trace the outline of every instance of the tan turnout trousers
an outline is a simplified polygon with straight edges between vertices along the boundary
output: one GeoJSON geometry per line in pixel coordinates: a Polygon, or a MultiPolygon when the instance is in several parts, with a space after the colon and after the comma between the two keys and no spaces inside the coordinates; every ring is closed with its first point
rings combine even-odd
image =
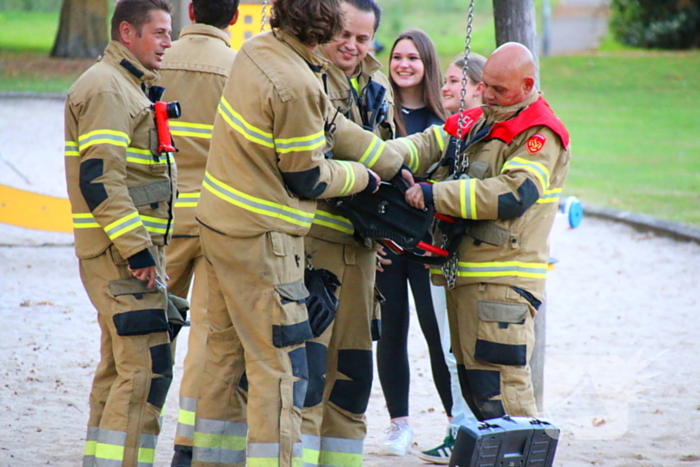
{"type": "MultiPolygon", "coordinates": [[[[105,252],[94,258],[80,260],[80,275],[91,302],[98,312],[98,322],[101,330],[100,361],[94,377],[90,398],[90,412],[83,467],[110,465],[130,467],[153,465],[157,438],[160,432],[160,416],[172,378],[172,361],[166,315],[166,290],[159,288],[147,289],[145,283],[133,277],[127,268],[128,264],[112,244],[105,252]]],[[[151,247],[150,251],[156,262],[159,277],[164,277],[162,247],[151,247]]]]}
{"type": "Polygon", "coordinates": [[[504,412],[512,416],[537,416],[537,409],[531,380],[530,361],[535,341],[533,317],[536,311],[531,304],[510,286],[487,283],[462,285],[447,291],[448,314],[453,351],[457,364],[460,383],[464,397],[477,418],[483,420],[502,416],[504,412]]]}
{"type": "Polygon", "coordinates": [[[366,435],[366,419],[365,414],[371,391],[373,373],[372,350],[372,323],[374,307],[374,291],[376,251],[357,244],[345,244],[335,243],[307,236],[304,240],[307,262],[317,269],[326,269],[334,273],[342,284],[336,292],[339,304],[335,320],[320,337],[306,343],[309,366],[309,385],[304,406],[303,438],[305,463],[311,465],[358,467],[362,465],[363,442],[366,435]]]}
{"type": "Polygon", "coordinates": [[[303,301],[308,294],[303,284],[303,239],[274,231],[248,238],[233,238],[202,227],[201,242],[206,262],[209,292],[208,315],[210,326],[206,345],[205,362],[198,393],[194,440],[193,466],[203,467],[228,466],[266,467],[271,465],[288,467],[301,465],[302,449],[300,433],[301,411],[308,380],[305,342],[310,336],[307,312],[303,301]]]}
{"type": "Polygon", "coordinates": [[[201,377],[208,326],[207,311],[207,291],[205,261],[202,255],[199,237],[174,237],[166,248],[168,281],[168,290],[175,295],[187,299],[192,286],[189,316],[190,325],[187,343],[187,351],[184,361],[183,375],[180,385],[178,423],[175,438],[175,445],[191,446],[194,433],[195,414],[198,385],[201,377]]]}

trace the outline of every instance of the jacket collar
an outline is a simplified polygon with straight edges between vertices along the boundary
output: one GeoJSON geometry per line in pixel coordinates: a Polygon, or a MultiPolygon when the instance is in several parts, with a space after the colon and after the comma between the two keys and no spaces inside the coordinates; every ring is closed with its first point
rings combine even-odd
{"type": "MultiPolygon", "coordinates": [[[[376,72],[380,70],[382,66],[380,62],[375,59],[371,54],[367,54],[365,58],[360,63],[358,67],[357,72],[353,77],[365,76],[370,77],[376,72]]],[[[332,66],[329,68],[336,69],[346,76],[344,71],[340,70],[330,59],[327,55],[322,47],[318,47],[316,54],[320,55],[323,58],[331,62],[332,66]]]]}
{"type": "Polygon", "coordinates": [[[286,44],[305,60],[316,73],[325,73],[329,67],[334,65],[329,60],[311,51],[301,42],[297,38],[291,34],[279,29],[274,29],[273,33],[277,39],[286,44]]]}
{"type": "Polygon", "coordinates": [[[524,100],[514,105],[505,107],[493,106],[483,106],[484,116],[489,123],[504,121],[515,116],[519,112],[528,107],[538,100],[541,94],[534,89],[530,96],[524,100]]]}
{"type": "Polygon", "coordinates": [[[161,77],[157,72],[146,69],[124,45],[117,41],[112,40],[107,46],[103,59],[104,61],[112,64],[126,77],[138,85],[142,83],[150,84],[161,77]]]}
{"type": "Polygon", "coordinates": [[[180,38],[189,35],[201,35],[208,36],[222,40],[226,45],[228,47],[230,47],[230,34],[223,30],[210,25],[202,24],[191,24],[182,29],[180,34],[180,38]]]}

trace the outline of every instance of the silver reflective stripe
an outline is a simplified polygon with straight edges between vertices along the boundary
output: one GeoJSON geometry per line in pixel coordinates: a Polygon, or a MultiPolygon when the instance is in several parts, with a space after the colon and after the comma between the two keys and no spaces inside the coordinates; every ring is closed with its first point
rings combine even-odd
{"type": "Polygon", "coordinates": [[[167,233],[168,220],[146,216],[141,216],[142,221],[147,231],[154,233],[158,233],[165,234],[167,233]]]}
{"type": "Polygon", "coordinates": [[[96,451],[98,435],[99,431],[99,427],[88,427],[86,437],[86,441],[83,459],[83,467],[95,467],[95,451],[96,451]]]}
{"type": "Polygon", "coordinates": [[[169,123],[171,134],[175,136],[200,138],[211,139],[212,135],[213,125],[200,124],[177,121],[170,121],[169,123]]]}
{"type": "Polygon", "coordinates": [[[512,262],[474,263],[459,263],[458,275],[461,277],[491,277],[510,276],[539,278],[545,278],[547,273],[547,265],[542,263],[523,263],[514,261],[512,262]]]}
{"type": "Polygon", "coordinates": [[[546,190],[549,188],[549,177],[550,175],[548,169],[540,163],[527,160],[519,157],[516,157],[505,163],[502,169],[502,173],[509,169],[518,168],[524,169],[532,173],[537,177],[541,184],[543,189],[546,190]]]}
{"type": "Polygon", "coordinates": [[[196,418],[193,448],[193,459],[202,462],[216,462],[226,464],[244,463],[246,458],[245,446],[248,427],[246,423],[233,422],[196,418]]]}
{"type": "Polygon", "coordinates": [[[130,141],[129,137],[126,133],[109,130],[97,130],[78,137],[80,151],[97,144],[109,144],[123,147],[127,147],[130,141]]]}
{"type": "Polygon", "coordinates": [[[359,161],[361,163],[366,167],[371,168],[376,162],[379,158],[384,149],[385,143],[378,137],[374,136],[372,141],[370,145],[359,161]]]}
{"type": "Polygon", "coordinates": [[[165,153],[158,156],[158,161],[152,154],[150,150],[129,147],[127,150],[127,161],[130,162],[145,165],[163,165],[173,161],[171,153],[165,153]]]}
{"type": "MultiPolygon", "coordinates": [[[[261,465],[267,466],[268,464],[267,459],[277,459],[280,455],[280,447],[279,443],[248,443],[248,467],[254,467],[261,465]]],[[[292,457],[295,458],[302,458],[304,449],[303,443],[294,443],[292,457]]]]}
{"type": "Polygon", "coordinates": [[[317,209],[315,215],[313,222],[315,224],[330,228],[345,233],[350,234],[354,234],[354,226],[349,220],[341,216],[336,215],[317,209]]]}
{"type": "Polygon", "coordinates": [[[178,196],[175,202],[175,208],[196,207],[198,204],[201,194],[199,193],[178,193],[178,196]]]}
{"type": "Polygon", "coordinates": [[[314,467],[318,466],[320,457],[321,441],[321,437],[303,434],[301,436],[303,447],[303,457],[304,467],[314,467]]]}
{"type": "Polygon", "coordinates": [[[305,137],[301,137],[282,139],[275,139],[274,142],[276,152],[281,153],[295,152],[310,151],[318,148],[324,145],[326,141],[324,132],[319,132],[319,133],[305,137]]]}
{"type": "Polygon", "coordinates": [[[332,452],[354,454],[362,454],[363,452],[364,440],[357,440],[338,438],[322,437],[322,450],[332,452]]]}
{"type": "Polygon", "coordinates": [[[176,434],[179,436],[190,439],[194,438],[194,429],[196,405],[197,399],[187,397],[180,395],[179,398],[179,414],[176,434]]]}
{"type": "Polygon", "coordinates": [[[206,173],[203,183],[203,187],[232,204],[249,211],[287,221],[288,222],[306,227],[310,226],[313,220],[313,215],[300,210],[250,196],[232,188],[217,180],[208,173],[206,173]]]}
{"type": "Polygon", "coordinates": [[[67,157],[75,156],[79,156],[79,150],[78,143],[73,141],[66,141],[65,145],[64,154],[67,157]]]}
{"type": "Polygon", "coordinates": [[[140,225],[143,225],[143,223],[137,212],[134,212],[105,227],[104,229],[108,236],[112,240],[133,229],[140,225]]]}
{"type": "Polygon", "coordinates": [[[250,141],[270,148],[274,148],[274,141],[271,134],[257,128],[245,121],[241,115],[234,111],[223,96],[218,108],[219,113],[230,126],[244,137],[250,141]]]}

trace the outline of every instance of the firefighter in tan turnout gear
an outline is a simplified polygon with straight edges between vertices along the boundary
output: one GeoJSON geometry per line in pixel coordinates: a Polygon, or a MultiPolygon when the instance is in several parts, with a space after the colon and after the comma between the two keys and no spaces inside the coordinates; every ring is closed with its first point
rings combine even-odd
{"type": "Polygon", "coordinates": [[[65,159],[68,193],[72,208],[76,248],[82,280],[90,300],[97,310],[101,335],[101,359],[96,371],[90,396],[90,411],[83,466],[109,465],[134,467],[153,465],[156,441],[160,431],[159,418],[172,377],[172,360],[166,313],[167,296],[163,284],[165,277],[163,248],[171,234],[176,170],[171,154],[159,152],[151,103],[159,97],[150,84],[156,79],[164,51],[171,45],[170,34],[171,27],[170,4],[162,0],[120,0],[116,4],[111,23],[111,40],[102,59],[82,75],[68,92],[65,110],[65,159]]]}
{"type": "Polygon", "coordinates": [[[207,339],[204,368],[198,394],[195,422],[193,465],[201,467],[230,465],[254,467],[276,465],[287,467],[302,464],[301,413],[308,383],[308,367],[305,343],[313,334],[305,302],[309,294],[303,282],[305,268],[303,238],[312,224],[318,199],[375,190],[380,177],[392,178],[402,167],[402,156],[387,148],[380,139],[349,121],[333,107],[325,94],[321,77],[329,62],[312,52],[317,45],[330,41],[343,26],[339,0],[276,0],[270,22],[272,30],[249,39],[238,52],[218,109],[200,202],[196,212],[207,270],[209,331],[207,339]],[[324,153],[332,151],[334,158],[326,158],[324,153]]]}
{"type": "MultiPolygon", "coordinates": [[[[379,320],[373,318],[376,251],[372,244],[361,244],[353,236],[353,226],[327,203],[319,201],[311,229],[304,240],[308,264],[316,269],[328,269],[337,276],[341,284],[338,293],[339,304],[335,320],[320,337],[306,343],[309,371],[309,383],[306,395],[302,429],[305,465],[342,466],[362,466],[363,444],[366,433],[366,410],[370,396],[373,376],[372,325],[378,333],[379,320]]],[[[345,20],[344,31],[331,42],[319,48],[319,53],[333,62],[326,74],[326,90],[333,106],[356,123],[385,139],[393,137],[393,104],[388,80],[379,70],[381,66],[368,52],[380,21],[381,10],[374,0],[345,0],[342,4],[345,20]]]]}
{"type": "Polygon", "coordinates": [[[195,209],[198,203],[212,134],[214,120],[222,93],[236,54],[230,47],[229,27],[238,17],[238,0],[193,0],[189,5],[189,17],[193,23],[182,30],[180,37],[166,53],[160,71],[161,78],[158,83],[166,88],[164,96],[168,101],[178,101],[182,107],[182,117],[169,123],[178,151],[175,156],[178,167],[178,197],[175,203],[175,222],[172,240],[166,249],[168,288],[171,293],[186,299],[192,283],[189,336],[179,396],[179,412],[172,466],[177,467],[191,464],[197,391],[203,364],[208,322],[206,314],[207,294],[206,275],[199,237],[199,225],[195,219],[195,209]]]}
{"type": "MultiPolygon", "coordinates": [[[[476,417],[482,420],[504,415],[533,416],[537,414],[529,366],[534,343],[534,317],[543,300],[548,259],[548,236],[557,210],[558,200],[569,166],[569,136],[564,126],[535,89],[536,66],[532,54],[522,44],[508,43],[498,48],[488,59],[483,72],[485,106],[465,112],[463,123],[464,150],[455,163],[449,148],[435,175],[441,181],[433,185],[419,184],[408,190],[406,200],[419,209],[431,202],[439,213],[469,220],[467,233],[459,245],[455,276],[451,277],[448,267],[439,282],[456,281],[456,287],[447,291],[448,310],[452,343],[463,393],[476,417]]],[[[421,155],[421,170],[438,160],[441,152],[434,132],[427,131],[422,135],[408,137],[421,155]]],[[[454,136],[459,134],[458,114],[448,120],[444,128],[454,136]]]]}

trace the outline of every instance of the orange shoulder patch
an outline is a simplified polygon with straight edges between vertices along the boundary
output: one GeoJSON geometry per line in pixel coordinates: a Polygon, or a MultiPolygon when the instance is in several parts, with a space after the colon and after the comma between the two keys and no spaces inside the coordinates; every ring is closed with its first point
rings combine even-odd
{"type": "Polygon", "coordinates": [[[529,138],[526,144],[528,151],[532,154],[539,152],[544,146],[546,142],[546,137],[540,134],[536,134],[529,138]]]}

